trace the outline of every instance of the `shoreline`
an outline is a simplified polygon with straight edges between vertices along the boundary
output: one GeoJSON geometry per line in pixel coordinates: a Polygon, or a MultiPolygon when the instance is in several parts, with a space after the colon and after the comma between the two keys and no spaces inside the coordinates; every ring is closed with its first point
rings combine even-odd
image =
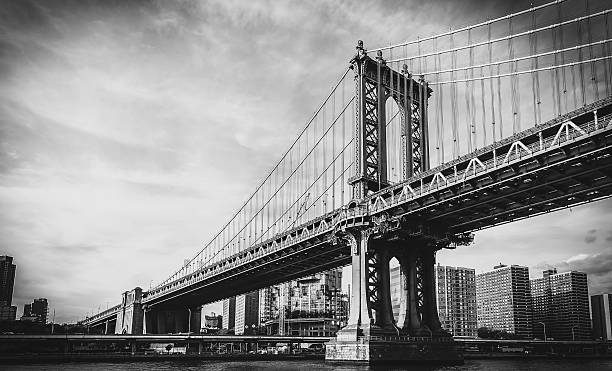
{"type": "Polygon", "coordinates": [[[38,354],[4,355],[0,356],[0,364],[16,364],[55,363],[82,362],[104,362],[108,361],[117,362],[167,361],[201,360],[246,361],[244,360],[263,361],[318,360],[324,360],[324,354],[291,355],[287,354],[277,355],[253,354],[145,354],[117,353],[93,353],[84,354],[74,353],[72,354],[38,354]]]}
{"type": "MultiPolygon", "coordinates": [[[[120,353],[74,353],[72,354],[36,354],[4,355],[0,356],[0,364],[22,364],[90,362],[148,362],[208,360],[213,361],[291,361],[314,360],[325,360],[325,354],[299,354],[295,355],[283,354],[272,355],[256,354],[142,354],[120,353]]],[[[553,355],[539,354],[506,354],[485,353],[481,354],[464,354],[464,360],[479,360],[520,359],[528,360],[545,359],[557,360],[568,359],[612,359],[612,355],[567,355],[557,354],[553,355]]]]}

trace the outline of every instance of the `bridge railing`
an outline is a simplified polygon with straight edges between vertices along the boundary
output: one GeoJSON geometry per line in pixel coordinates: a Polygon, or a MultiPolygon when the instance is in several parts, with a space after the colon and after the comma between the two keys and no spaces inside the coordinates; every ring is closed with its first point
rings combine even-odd
{"type": "Polygon", "coordinates": [[[578,139],[591,135],[608,127],[612,118],[612,114],[597,117],[596,110],[612,103],[612,96],[587,106],[573,114],[569,114],[524,131],[504,140],[444,165],[439,166],[398,185],[387,188],[370,196],[368,200],[370,213],[383,210],[407,199],[416,199],[454,184],[468,182],[473,178],[502,167],[511,166],[515,163],[561,147],[578,139]],[[576,124],[571,119],[585,114],[593,114],[593,119],[576,124]]]}
{"type": "Polygon", "coordinates": [[[120,304],[115,306],[114,306],[103,311],[88,317],[84,320],[78,323],[85,323],[83,324],[94,322],[102,318],[109,317],[107,316],[111,316],[114,314],[120,309],[121,305],[120,304]]]}
{"type": "Polygon", "coordinates": [[[145,300],[150,300],[171,291],[186,287],[266,255],[271,254],[322,233],[327,233],[337,225],[380,211],[400,201],[403,196],[407,199],[416,199],[450,185],[468,181],[472,178],[503,166],[510,166],[517,162],[568,143],[606,127],[612,118],[612,113],[599,118],[596,114],[592,120],[576,124],[571,121],[573,117],[594,112],[597,108],[612,103],[612,98],[608,98],[586,107],[573,114],[558,118],[524,131],[502,141],[496,143],[474,153],[433,169],[409,180],[376,193],[369,197],[365,205],[355,205],[334,210],[322,216],[254,246],[248,250],[231,256],[211,267],[206,267],[166,285],[148,292],[145,300]],[[547,135],[539,135],[546,131],[547,135]]]}
{"type": "Polygon", "coordinates": [[[452,337],[423,337],[409,336],[405,336],[397,335],[399,336],[389,335],[380,335],[378,336],[359,336],[357,340],[365,341],[365,340],[389,342],[408,342],[431,343],[446,343],[454,341],[452,337]]]}

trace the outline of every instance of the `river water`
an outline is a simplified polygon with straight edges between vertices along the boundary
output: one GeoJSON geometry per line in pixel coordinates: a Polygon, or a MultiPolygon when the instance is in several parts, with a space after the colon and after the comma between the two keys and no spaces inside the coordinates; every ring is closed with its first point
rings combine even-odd
{"type": "Polygon", "coordinates": [[[0,365],[0,370],[88,370],[193,370],[205,370],[209,371],[231,370],[235,371],[286,370],[306,371],[323,370],[397,370],[426,371],[499,371],[531,370],[536,371],[567,371],[580,370],[591,371],[612,370],[612,359],[579,359],[575,360],[525,359],[509,359],[507,360],[466,360],[465,364],[460,366],[412,366],[408,367],[396,366],[370,366],[336,365],[326,364],[323,360],[317,361],[230,361],[178,360],[154,362],[133,362],[111,363],[100,362],[94,363],[69,363],[14,365],[0,365]]]}

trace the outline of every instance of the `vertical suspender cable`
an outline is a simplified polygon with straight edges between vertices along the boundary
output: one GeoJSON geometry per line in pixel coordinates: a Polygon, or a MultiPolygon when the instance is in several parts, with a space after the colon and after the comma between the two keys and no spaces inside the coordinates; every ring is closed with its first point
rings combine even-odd
{"type": "MultiPolygon", "coordinates": [[[[596,62],[591,61],[591,81],[593,89],[595,96],[595,101],[599,100],[599,96],[597,80],[596,62]]],[[[587,19],[587,32],[588,44],[592,44],[592,39],[591,20],[589,16],[587,19]]],[[[593,52],[593,46],[591,45],[589,47],[589,56],[591,60],[594,59],[593,52]]],[[[588,17],[589,13],[589,1],[585,0],[586,14],[588,17]]]]}
{"type": "MultiPolygon", "coordinates": [[[[471,73],[472,68],[464,70],[465,78],[465,95],[467,119],[466,121],[467,137],[467,153],[472,152],[473,122],[474,118],[472,114],[471,102],[471,87],[473,83],[471,77],[473,78],[473,73],[471,73]]],[[[472,58],[473,58],[472,48],[469,48],[469,62],[471,67],[473,64],[472,58]]],[[[468,45],[472,44],[471,43],[471,29],[468,29],[468,45]]]]}
{"type": "MultiPolygon", "coordinates": [[[[513,135],[518,131],[517,122],[517,113],[516,90],[516,86],[515,82],[518,78],[518,76],[510,76],[511,94],[512,109],[513,121],[513,135]]],[[[509,60],[515,59],[514,58],[513,40],[512,33],[512,17],[509,20],[509,37],[508,41],[509,53],[509,60]]],[[[515,63],[511,61],[510,64],[510,72],[515,74],[515,63]]]]}
{"type": "MultiPolygon", "coordinates": [[[[417,108],[413,107],[414,99],[414,85],[411,73],[407,73],[408,85],[408,94],[407,105],[409,114],[409,118],[408,123],[406,129],[407,144],[406,159],[407,164],[406,168],[407,178],[410,178],[414,173],[414,145],[413,141],[415,122],[416,118],[414,113],[417,112],[417,108]]],[[[412,71],[412,60],[411,63],[410,61],[412,71]]]]}
{"type": "MultiPolygon", "coordinates": [[[[472,144],[474,149],[478,148],[477,141],[476,119],[475,104],[475,98],[474,96],[475,88],[473,80],[474,76],[474,67],[470,67],[470,74],[470,108],[471,112],[470,113],[471,121],[470,119],[471,127],[471,135],[473,135],[473,139],[472,144]]],[[[474,47],[469,47],[469,54],[470,66],[475,66],[474,65],[474,47]]],[[[471,27],[468,31],[468,44],[472,44],[471,27]]]]}
{"type": "MultiPolygon", "coordinates": [[[[450,95],[451,103],[451,116],[453,139],[453,159],[458,158],[458,137],[457,133],[456,100],[456,83],[452,81],[451,86],[451,97],[450,95]]],[[[455,80],[455,72],[456,66],[455,51],[451,51],[451,64],[452,68],[451,75],[451,80],[455,80]]],[[[450,48],[453,49],[454,47],[454,38],[452,33],[450,36],[450,48]]]]}
{"type": "MultiPolygon", "coordinates": [[[[346,184],[345,183],[344,172],[345,160],[345,154],[343,153],[341,157],[341,186],[340,190],[341,192],[341,205],[344,206],[345,202],[344,196],[346,184]]],[[[346,145],[346,132],[345,128],[346,122],[345,118],[345,114],[343,111],[342,116],[342,144],[343,152],[346,145]]],[[[342,84],[341,96],[342,106],[345,107],[345,89],[346,87],[344,78],[342,84]]],[[[354,118],[354,112],[351,117],[352,121],[354,118]]],[[[350,105],[354,107],[354,104],[350,105]]]]}
{"type": "MultiPolygon", "coordinates": [[[[402,151],[402,161],[405,162],[401,164],[403,180],[407,180],[411,175],[408,166],[408,151],[411,151],[411,137],[410,137],[412,121],[412,101],[411,88],[412,84],[410,79],[407,65],[403,64],[402,72],[404,84],[404,92],[405,98],[404,102],[405,118],[404,127],[402,128],[404,136],[404,143],[405,147],[402,151]]],[[[408,46],[405,44],[403,48],[404,52],[404,59],[408,58],[408,46]]]]}
{"type": "MultiPolygon", "coordinates": [[[[564,99],[564,112],[568,112],[567,92],[566,69],[561,67],[562,91],[564,99]]],[[[561,25],[559,28],[559,33],[560,49],[564,49],[564,33],[563,28],[561,25]]],[[[559,3],[557,8],[558,10],[558,23],[562,23],[562,10],[561,3],[559,3]]],[[[565,65],[565,54],[560,52],[561,61],[561,65],[565,65]]]]}
{"type": "MultiPolygon", "coordinates": [[[[385,139],[387,142],[386,151],[387,149],[387,156],[384,157],[387,159],[387,164],[391,164],[391,169],[387,166],[387,181],[392,181],[394,176],[393,172],[395,164],[395,156],[397,152],[395,149],[395,134],[394,127],[391,123],[394,117],[393,113],[394,105],[390,103],[390,112],[386,113],[386,117],[391,118],[390,122],[385,122],[386,125],[384,126],[383,130],[386,130],[387,125],[391,125],[390,130],[390,135],[386,135],[385,139]]],[[[390,94],[391,101],[395,100],[394,99],[394,84],[392,62],[389,66],[389,72],[390,94]]],[[[393,61],[393,47],[389,51],[389,59],[393,61]]],[[[386,101],[385,103],[385,113],[386,111],[386,101]]],[[[385,121],[387,120],[385,117],[385,121]]]]}
{"type": "MultiPolygon", "coordinates": [[[[293,213],[291,210],[292,205],[291,200],[292,202],[294,196],[293,189],[294,189],[295,177],[293,177],[293,155],[291,151],[289,155],[288,167],[288,171],[287,180],[288,178],[287,187],[287,195],[288,193],[286,209],[288,210],[288,215],[287,219],[288,223],[287,229],[290,229],[292,224],[293,219],[291,218],[297,217],[297,213],[293,213]]],[[[307,137],[308,139],[308,133],[312,128],[310,126],[306,132],[307,137]]],[[[314,119],[312,124],[315,125],[316,119],[314,119]]]]}
{"type": "Polygon", "coordinates": [[[499,129],[500,139],[504,138],[503,137],[503,116],[501,90],[501,85],[500,68],[501,64],[498,64],[497,67],[497,86],[498,84],[497,91],[498,102],[499,114],[499,129]]]}
{"type": "MultiPolygon", "coordinates": [[[[441,139],[440,116],[440,106],[441,90],[441,86],[436,93],[435,98],[436,103],[435,107],[436,117],[435,115],[436,133],[436,145],[437,165],[441,165],[443,161],[440,156],[440,143],[441,139]]],[[[440,58],[434,54],[434,68],[436,72],[434,76],[436,84],[439,80],[439,75],[438,71],[442,69],[438,62],[440,58]]],[[[437,50],[437,38],[433,38],[433,52],[435,53],[437,50]]]]}
{"type": "Polygon", "coordinates": [[[423,98],[421,99],[422,105],[422,115],[420,115],[421,124],[420,129],[422,147],[421,148],[421,172],[425,171],[428,168],[424,165],[429,162],[427,156],[429,152],[428,143],[429,143],[428,132],[428,111],[427,113],[428,108],[427,99],[428,99],[427,84],[424,78],[425,74],[428,70],[427,61],[427,56],[422,57],[423,62],[421,75],[420,79],[422,83],[421,92],[423,98]]]}
{"type": "Polygon", "coordinates": [[[576,83],[575,70],[574,65],[571,65],[570,68],[572,83],[573,106],[573,109],[577,109],[578,108],[577,97],[577,90],[576,83]]]}
{"type": "Polygon", "coordinates": [[[381,59],[377,59],[377,85],[376,89],[377,93],[376,96],[377,102],[375,103],[377,108],[377,115],[379,130],[377,138],[378,143],[376,143],[377,149],[376,151],[377,155],[377,168],[376,175],[377,173],[378,190],[382,189],[381,188],[381,179],[382,175],[380,172],[383,166],[381,163],[382,156],[380,143],[382,134],[380,131],[384,130],[385,125],[380,123],[382,119],[381,114],[380,100],[383,93],[382,81],[381,70],[382,57],[379,58],[381,59]]]}
{"type": "MultiPolygon", "coordinates": [[[[536,69],[538,57],[536,56],[531,59],[531,68],[535,71],[531,73],[532,81],[532,96],[533,112],[533,116],[534,124],[536,125],[539,123],[537,113],[539,104],[536,93],[536,79],[537,73],[536,69]]],[[[532,55],[537,55],[536,33],[534,33],[529,35],[530,51],[532,55]]],[[[532,29],[536,29],[536,20],[535,13],[533,10],[531,13],[531,25],[532,29]]]]}
{"type": "MultiPolygon", "coordinates": [[[[606,90],[606,95],[608,96],[612,95],[611,87],[612,69],[612,64],[608,58],[604,62],[604,74],[606,90]]],[[[610,48],[610,42],[602,43],[602,55],[612,55],[612,51],[610,48]]],[[[606,39],[609,40],[610,38],[610,32],[609,23],[608,19],[609,13],[606,13],[604,17],[604,21],[606,32],[606,39]]]]}
{"type": "MultiPolygon", "coordinates": [[[[440,164],[444,163],[445,154],[444,151],[444,106],[443,101],[444,93],[440,85],[438,94],[440,111],[439,113],[440,141],[440,164]]],[[[438,53],[438,65],[441,66],[441,57],[438,53]]]]}
{"type": "MultiPolygon", "coordinates": [[[[550,70],[553,81],[553,88],[552,95],[555,111],[556,116],[561,116],[560,99],[560,88],[559,69],[555,68],[550,70]]],[[[551,28],[553,44],[553,50],[557,50],[557,39],[560,28],[560,26],[556,26],[558,27],[551,28]]],[[[559,53],[555,51],[554,56],[554,65],[557,66],[559,65],[558,56],[559,58],[559,53]]]]}
{"type": "MultiPolygon", "coordinates": [[[[313,161],[313,166],[312,181],[311,183],[312,187],[311,208],[311,218],[316,217],[316,207],[315,203],[317,192],[318,194],[317,187],[317,177],[318,165],[317,161],[318,157],[316,154],[316,145],[318,138],[317,126],[318,118],[315,122],[313,133],[313,152],[311,157],[313,161]]],[[[297,199],[297,192],[296,197],[297,199]]]]}
{"type": "MultiPolygon", "coordinates": [[[[323,162],[322,170],[323,172],[323,181],[322,179],[323,186],[322,190],[323,194],[322,198],[322,214],[326,213],[327,209],[326,193],[327,187],[327,179],[328,171],[326,170],[327,164],[327,148],[326,150],[327,144],[327,135],[323,133],[325,133],[325,128],[326,124],[325,117],[325,107],[322,112],[322,140],[323,162]]],[[[331,121],[333,123],[333,116],[331,121]]]]}
{"type": "MultiPolygon", "coordinates": [[[[490,99],[491,107],[491,118],[492,134],[492,138],[493,144],[496,140],[496,127],[495,110],[494,95],[493,78],[489,78],[490,99]]],[[[489,22],[488,29],[488,44],[489,66],[489,76],[493,76],[492,52],[491,33],[491,25],[489,22]]]]}
{"type": "MultiPolygon", "coordinates": [[[[586,106],[585,86],[584,77],[584,73],[583,64],[578,65],[581,90],[581,96],[582,106],[586,106]]],[[[576,25],[577,23],[578,40],[578,44],[581,45],[582,43],[582,32],[581,21],[577,19],[576,25]]],[[[578,48],[578,57],[579,61],[583,61],[583,55],[582,48],[578,48]]]]}
{"type": "Polygon", "coordinates": [[[332,130],[332,147],[331,151],[332,171],[332,196],[331,194],[332,202],[332,210],[335,210],[335,198],[336,188],[335,184],[336,174],[336,155],[335,151],[336,131],[335,127],[336,127],[335,123],[336,119],[335,114],[336,94],[334,91],[334,95],[332,98],[332,121],[333,125],[332,130]]]}
{"type": "Polygon", "coordinates": [[[472,131],[473,125],[473,119],[471,109],[470,101],[469,90],[471,90],[470,86],[472,82],[469,77],[469,73],[467,69],[464,71],[465,77],[465,91],[464,98],[465,96],[467,118],[466,122],[467,152],[468,153],[472,152],[472,143],[473,129],[472,131]]]}
{"type": "Polygon", "coordinates": [[[270,230],[272,226],[271,226],[270,222],[271,220],[270,215],[272,203],[270,202],[269,201],[273,201],[272,182],[272,178],[270,178],[268,182],[268,195],[269,199],[266,207],[267,214],[266,229],[267,235],[266,233],[266,238],[270,238],[270,230]]]}
{"type": "MultiPolygon", "coordinates": [[[[481,102],[482,116],[481,118],[483,134],[483,146],[484,148],[487,144],[486,123],[485,98],[485,84],[484,79],[480,79],[481,95],[481,102]]],[[[481,77],[484,76],[484,69],[482,66],[480,69],[480,73],[481,77]]]]}
{"type": "Polygon", "coordinates": [[[258,208],[259,210],[258,204],[258,200],[260,192],[259,191],[255,193],[254,202],[254,212],[253,216],[254,220],[254,227],[253,240],[252,244],[255,244],[257,240],[258,233],[258,208]]]}

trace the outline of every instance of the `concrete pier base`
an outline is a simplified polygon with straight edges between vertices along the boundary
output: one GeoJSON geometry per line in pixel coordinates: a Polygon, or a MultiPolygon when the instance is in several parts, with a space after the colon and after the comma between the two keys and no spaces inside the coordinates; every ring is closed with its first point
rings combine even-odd
{"type": "Polygon", "coordinates": [[[450,338],[438,338],[421,340],[417,339],[388,338],[368,337],[363,337],[355,341],[342,341],[335,338],[326,344],[326,362],[335,363],[358,363],[363,364],[386,363],[418,363],[449,364],[454,365],[463,364],[463,356],[456,343],[450,338]]]}

